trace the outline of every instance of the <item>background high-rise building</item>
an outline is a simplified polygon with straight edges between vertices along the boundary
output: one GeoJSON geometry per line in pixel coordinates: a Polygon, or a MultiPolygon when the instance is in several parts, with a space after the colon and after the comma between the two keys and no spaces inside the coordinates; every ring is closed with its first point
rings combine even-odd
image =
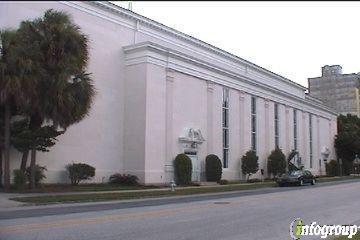
{"type": "Polygon", "coordinates": [[[323,101],[324,104],[336,110],[339,114],[343,114],[345,115],[349,113],[351,114],[360,116],[359,94],[360,80],[360,73],[343,74],[341,65],[327,65],[322,67],[322,77],[308,78],[309,88],[309,93],[311,96],[323,101]]]}

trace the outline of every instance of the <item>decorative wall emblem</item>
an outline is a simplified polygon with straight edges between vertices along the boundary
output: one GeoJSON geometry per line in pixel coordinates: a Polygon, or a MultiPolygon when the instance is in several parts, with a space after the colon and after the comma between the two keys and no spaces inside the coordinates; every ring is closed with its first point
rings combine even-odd
{"type": "Polygon", "coordinates": [[[203,143],[205,140],[203,137],[201,132],[200,129],[189,128],[185,128],[184,135],[180,137],[179,136],[179,140],[184,146],[185,150],[188,150],[197,151],[198,145],[199,144],[203,143]]]}
{"type": "Polygon", "coordinates": [[[321,155],[325,158],[323,159],[327,159],[329,157],[330,153],[330,151],[328,147],[324,146],[323,146],[321,150],[321,155]]]}

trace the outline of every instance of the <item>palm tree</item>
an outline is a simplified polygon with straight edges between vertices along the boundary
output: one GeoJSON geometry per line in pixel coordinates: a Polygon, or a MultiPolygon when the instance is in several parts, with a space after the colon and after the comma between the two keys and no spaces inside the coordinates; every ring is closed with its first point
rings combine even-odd
{"type": "Polygon", "coordinates": [[[10,184],[10,123],[12,114],[17,108],[19,106],[26,102],[28,94],[34,89],[32,84],[28,78],[28,74],[32,70],[33,66],[30,60],[22,58],[22,54],[29,46],[24,46],[21,48],[17,43],[16,31],[10,30],[5,30],[0,32],[0,37],[2,41],[2,45],[0,63],[0,104],[3,108],[3,112],[2,116],[4,124],[4,138],[3,142],[4,160],[4,184],[5,188],[9,188],[10,184]]]}
{"type": "Polygon", "coordinates": [[[3,181],[2,183],[3,175],[3,158],[4,140],[4,123],[3,118],[4,114],[4,110],[2,106],[0,106],[0,187],[3,187],[3,181]]]}
{"type": "MultiPolygon", "coordinates": [[[[24,106],[24,110],[30,117],[29,129],[33,131],[38,131],[45,122],[51,122],[55,130],[59,127],[65,129],[69,126],[82,120],[89,112],[95,92],[90,74],[85,71],[88,60],[88,39],[80,30],[80,28],[71,21],[70,16],[63,12],[48,10],[43,17],[30,21],[23,21],[20,25],[18,32],[18,37],[23,45],[32,46],[32,50],[24,54],[30,59],[35,62],[38,68],[33,76],[37,78],[36,89],[33,95],[29,98],[29,102],[24,106]]],[[[31,150],[31,159],[30,163],[31,175],[31,186],[34,187],[34,174],[36,162],[36,147],[34,144],[31,150]]]]}

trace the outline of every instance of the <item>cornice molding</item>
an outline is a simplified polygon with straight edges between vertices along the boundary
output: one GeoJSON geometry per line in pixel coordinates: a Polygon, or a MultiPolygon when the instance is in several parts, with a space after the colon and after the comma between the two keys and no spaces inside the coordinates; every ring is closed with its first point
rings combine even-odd
{"type": "MultiPolygon", "coordinates": [[[[123,47],[125,54],[126,66],[144,63],[149,63],[168,68],[190,75],[209,81],[211,81],[228,87],[247,92],[251,94],[259,96],[263,98],[268,98],[274,101],[288,105],[288,100],[289,98],[295,101],[295,103],[290,106],[298,109],[304,107],[300,105],[296,105],[296,102],[308,105],[332,115],[336,114],[335,112],[323,105],[307,97],[303,98],[281,91],[276,88],[266,85],[256,79],[253,79],[222,68],[213,64],[178,51],[173,49],[167,48],[151,42],[144,42],[123,47]],[[266,96],[269,92],[273,93],[273,97],[266,96]],[[260,89],[262,90],[260,92],[253,87],[260,89]]],[[[315,114],[320,114],[315,111],[311,111],[315,114]]]]}
{"type": "MultiPolygon", "coordinates": [[[[307,88],[297,83],[255,64],[223,50],[212,45],[181,32],[164,25],[160,23],[140,15],[136,13],[111,3],[107,1],[89,1],[85,2],[81,2],[89,5],[94,6],[112,13],[126,18],[135,22],[130,27],[133,29],[137,29],[138,31],[142,31],[141,27],[138,26],[138,24],[142,25],[151,29],[153,29],[191,44],[193,46],[200,48],[205,51],[213,53],[236,64],[240,64],[244,65],[246,72],[250,68],[262,73],[270,77],[281,81],[285,83],[298,88],[305,91],[307,88]]],[[[71,2],[72,5],[76,5],[78,6],[82,4],[75,2],[71,2]]],[[[61,2],[69,5],[71,4],[66,2],[61,2]]],[[[126,25],[129,27],[129,24],[126,25]]]]}

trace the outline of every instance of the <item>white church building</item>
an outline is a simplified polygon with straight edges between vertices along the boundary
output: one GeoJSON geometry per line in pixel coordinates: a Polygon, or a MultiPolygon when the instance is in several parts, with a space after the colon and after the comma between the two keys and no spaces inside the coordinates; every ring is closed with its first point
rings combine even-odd
{"type": "MultiPolygon", "coordinates": [[[[64,135],[60,136],[57,144],[47,153],[38,153],[38,164],[47,166],[46,181],[51,183],[67,181],[65,167],[68,163],[79,162],[90,164],[96,168],[95,182],[105,182],[111,174],[116,172],[136,174],[143,183],[167,183],[173,179],[173,160],[178,153],[188,153],[193,163],[193,181],[204,181],[205,157],[209,154],[216,154],[223,162],[223,179],[233,180],[245,178],[241,172],[241,157],[249,150],[255,150],[259,158],[259,169],[264,169],[267,176],[267,159],[272,150],[278,145],[287,156],[294,148],[299,154],[298,161],[316,175],[325,174],[324,160],[335,159],[334,138],[337,132],[336,112],[306,94],[306,88],[288,79],[195,38],[108,2],[0,2],[0,28],[17,27],[21,21],[42,16],[47,9],[61,10],[70,14],[90,40],[90,59],[88,69],[92,74],[97,93],[90,115],[81,122],[70,127],[64,135]]],[[[20,155],[14,149],[12,153],[11,165],[12,169],[20,167],[20,155]]],[[[253,177],[259,177],[260,171],[253,177]]]]}

